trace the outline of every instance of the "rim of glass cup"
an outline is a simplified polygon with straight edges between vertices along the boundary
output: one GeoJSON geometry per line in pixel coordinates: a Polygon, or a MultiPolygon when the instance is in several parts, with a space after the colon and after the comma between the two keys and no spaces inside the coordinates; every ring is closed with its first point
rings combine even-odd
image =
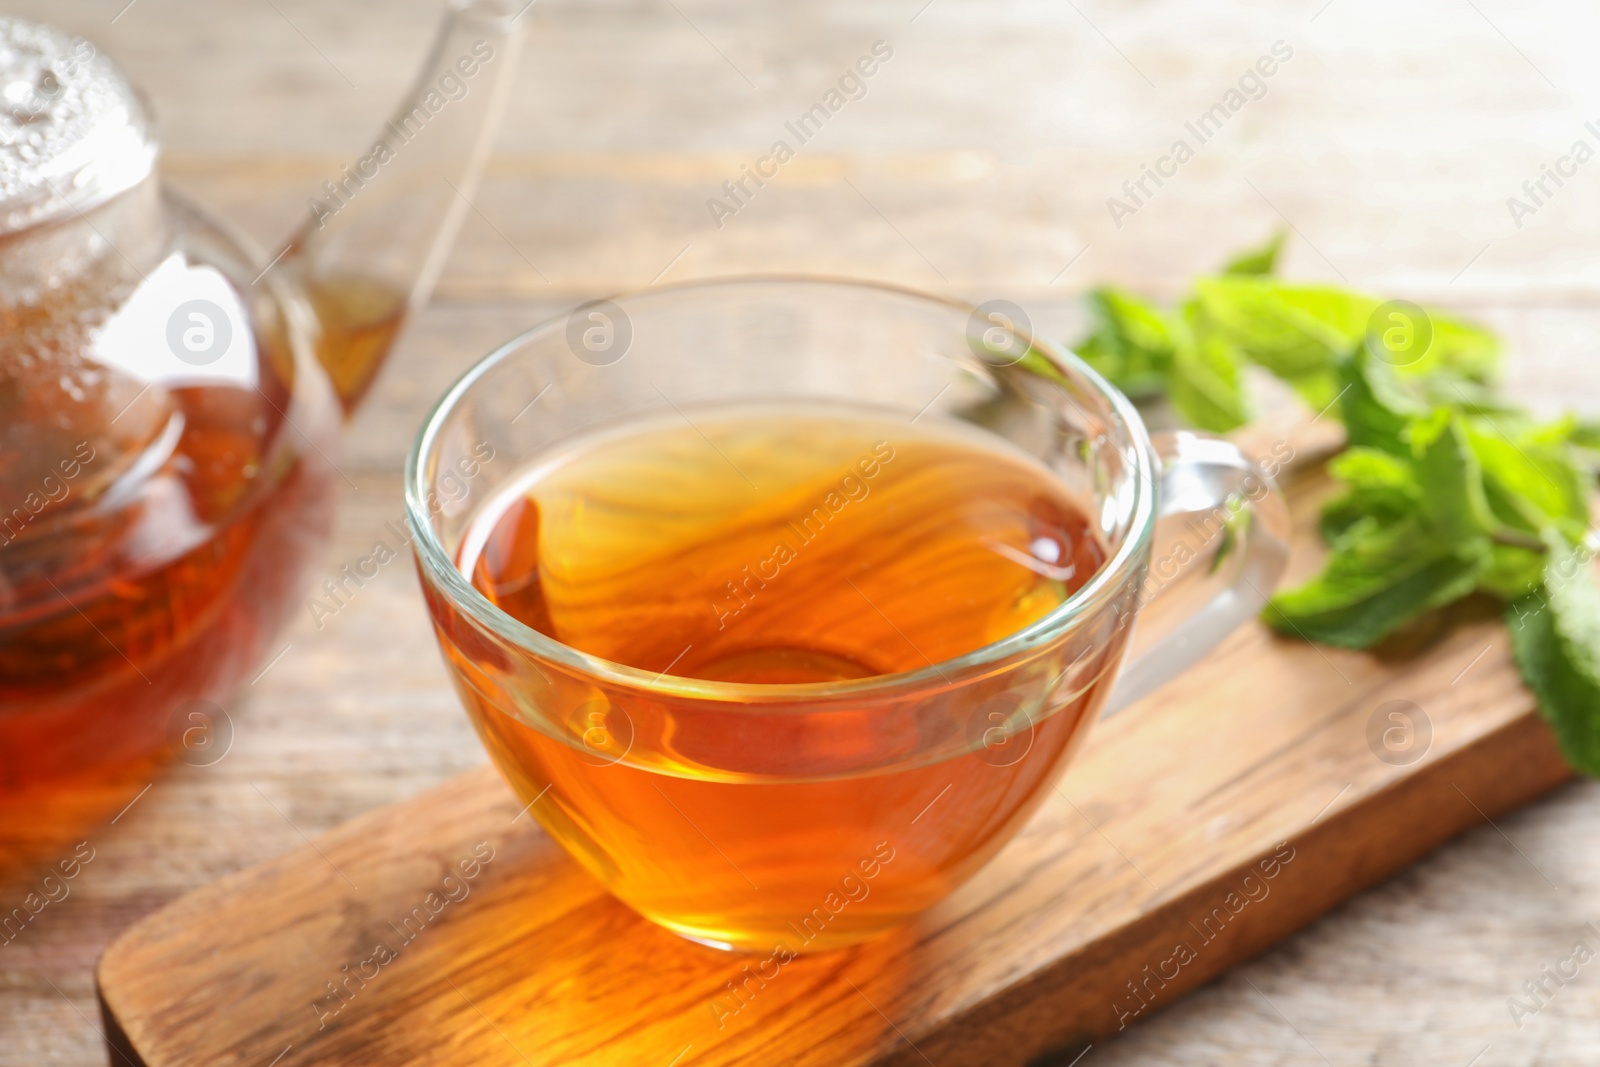
{"type": "MultiPolygon", "coordinates": [[[[838,682],[782,683],[725,682],[652,672],[586,653],[552,638],[497,607],[463,575],[434,532],[423,477],[423,458],[432,452],[441,426],[483,376],[542,335],[565,329],[571,308],[544,320],[499,345],[461,375],[431,408],[409,451],[405,469],[405,504],[418,554],[431,579],[445,591],[453,605],[496,636],[540,658],[560,664],[599,681],[679,697],[732,704],[810,702],[836,696],[862,697],[905,688],[943,688],[961,683],[956,676],[1047,645],[1081,617],[1099,608],[1121,588],[1126,574],[1153,533],[1155,515],[1153,451],[1142,419],[1126,397],[1079,357],[1062,346],[1029,334],[1028,345],[1083,377],[1106,399],[1119,428],[1132,440],[1134,496],[1127,533],[1097,574],[1055,609],[1024,628],[970,652],[917,669],[838,682]]],[[[969,315],[977,308],[967,302],[889,283],[838,276],[770,273],[711,277],[629,291],[603,298],[615,303],[741,285],[828,286],[874,291],[938,305],[969,315]]]]}

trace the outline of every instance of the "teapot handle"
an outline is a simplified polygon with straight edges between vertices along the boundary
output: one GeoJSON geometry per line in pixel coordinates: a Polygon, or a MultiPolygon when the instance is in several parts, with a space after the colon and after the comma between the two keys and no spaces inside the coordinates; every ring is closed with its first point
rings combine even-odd
{"type": "Polygon", "coordinates": [[[309,217],[289,242],[277,267],[298,282],[319,325],[317,355],[331,377],[347,417],[364,397],[407,317],[426,302],[474,197],[515,76],[521,41],[521,17],[533,5],[502,0],[452,0],[416,81],[371,144],[308,200],[309,217]]]}

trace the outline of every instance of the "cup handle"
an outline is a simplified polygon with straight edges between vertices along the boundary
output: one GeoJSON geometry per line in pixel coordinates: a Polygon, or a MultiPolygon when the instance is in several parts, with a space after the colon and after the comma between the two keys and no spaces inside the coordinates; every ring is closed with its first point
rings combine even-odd
{"type": "Polygon", "coordinates": [[[1130,656],[1106,705],[1106,716],[1119,711],[1188,669],[1265,606],[1287,563],[1290,533],[1288,507],[1271,474],[1230,440],[1190,431],[1155,434],[1151,440],[1157,463],[1157,518],[1149,569],[1135,600],[1137,621],[1130,656]],[[1183,609],[1213,585],[1220,587],[1203,603],[1183,609]]]}

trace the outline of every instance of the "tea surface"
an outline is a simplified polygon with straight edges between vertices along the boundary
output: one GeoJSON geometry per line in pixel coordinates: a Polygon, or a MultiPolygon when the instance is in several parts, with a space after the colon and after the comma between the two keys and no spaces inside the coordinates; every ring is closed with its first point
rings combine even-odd
{"type": "Polygon", "coordinates": [[[580,445],[539,464],[490,505],[463,544],[461,566],[478,588],[506,612],[573,648],[645,670],[711,680],[767,683],[833,681],[926,668],[1000,640],[1048,614],[1098,570],[1106,556],[1071,497],[1044,468],[977,430],[910,424],[871,411],[782,408],[760,411],[695,412],[580,445]]]}

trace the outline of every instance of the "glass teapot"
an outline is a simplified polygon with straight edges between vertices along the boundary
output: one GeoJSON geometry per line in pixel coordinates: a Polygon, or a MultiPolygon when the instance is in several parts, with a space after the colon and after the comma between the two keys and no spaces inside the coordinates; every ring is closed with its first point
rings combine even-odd
{"type": "Polygon", "coordinates": [[[146,110],[121,73],[86,40],[20,19],[0,18],[0,793],[136,766],[158,757],[259,670],[281,644],[275,634],[296,606],[331,531],[339,425],[365,394],[408,313],[426,299],[464,214],[506,100],[518,53],[517,12],[509,3],[452,2],[418,81],[368,150],[316,192],[305,223],[276,257],[254,257],[226,230],[162,187],[156,172],[157,141],[146,110]]]}

